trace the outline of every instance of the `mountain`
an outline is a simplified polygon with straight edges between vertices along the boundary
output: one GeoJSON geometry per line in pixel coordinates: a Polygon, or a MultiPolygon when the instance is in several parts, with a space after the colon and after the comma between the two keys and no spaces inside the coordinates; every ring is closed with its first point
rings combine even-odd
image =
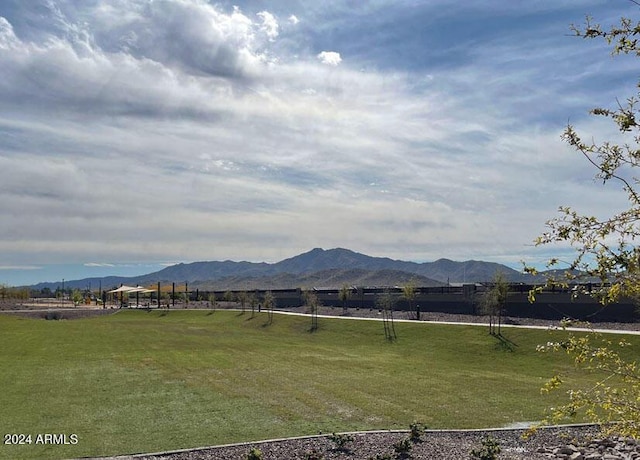
{"type": "MultiPolygon", "coordinates": [[[[67,287],[85,289],[89,284],[95,288],[99,283],[104,287],[117,286],[121,284],[136,285],[147,285],[156,283],[187,282],[193,287],[202,286],[214,286],[226,289],[242,285],[265,288],[312,286],[339,287],[346,283],[356,285],[392,285],[415,277],[416,283],[431,286],[441,283],[482,282],[491,280],[497,272],[502,272],[509,281],[531,281],[526,276],[504,265],[474,260],[458,262],[447,259],[440,259],[434,262],[419,263],[369,256],[342,248],[328,249],[316,248],[308,252],[272,264],[228,261],[218,261],[183,263],[167,267],[157,272],[135,277],[114,277],[85,279],[65,282],[67,287]]],[[[38,289],[46,288],[55,289],[59,283],[41,283],[31,287],[38,289]]]]}
{"type": "Polygon", "coordinates": [[[440,259],[434,262],[418,263],[364,255],[347,249],[339,248],[327,250],[317,248],[310,251],[274,264],[278,271],[290,273],[300,273],[312,271],[339,268],[360,268],[370,270],[393,270],[416,274],[442,282],[479,282],[492,280],[496,272],[502,272],[508,280],[519,281],[523,279],[523,275],[515,270],[500,264],[473,260],[462,262],[457,262],[447,259],[440,259]]]}
{"type": "Polygon", "coordinates": [[[298,274],[284,273],[269,276],[253,277],[234,276],[222,278],[218,280],[198,281],[190,284],[191,289],[210,290],[243,290],[266,289],[320,288],[339,288],[346,284],[353,286],[390,286],[401,285],[410,281],[416,286],[431,287],[440,286],[446,284],[441,282],[407,272],[392,270],[340,269],[328,269],[314,272],[298,274]]]}

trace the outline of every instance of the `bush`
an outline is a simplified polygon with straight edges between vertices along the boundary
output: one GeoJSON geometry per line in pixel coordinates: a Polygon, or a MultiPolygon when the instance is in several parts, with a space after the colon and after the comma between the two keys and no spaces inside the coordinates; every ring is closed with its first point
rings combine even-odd
{"type": "Polygon", "coordinates": [[[252,448],[247,455],[247,460],[261,460],[263,459],[263,455],[260,449],[254,448],[252,448]]]}
{"type": "Polygon", "coordinates": [[[482,439],[482,447],[479,449],[472,449],[471,452],[472,457],[481,460],[495,460],[501,451],[498,441],[490,437],[482,439]]]}
{"type": "Polygon", "coordinates": [[[409,457],[412,448],[412,444],[411,439],[408,437],[400,440],[393,444],[393,447],[396,453],[396,458],[405,458],[409,457]]]}
{"type": "Polygon", "coordinates": [[[333,433],[327,438],[335,444],[335,449],[341,451],[348,451],[347,443],[348,444],[354,441],[353,436],[346,434],[339,434],[333,433]]]}
{"type": "Polygon", "coordinates": [[[409,434],[410,440],[414,443],[416,443],[421,441],[421,437],[424,432],[427,428],[426,426],[418,422],[415,422],[410,425],[410,436],[409,434]]]}
{"type": "Polygon", "coordinates": [[[369,460],[392,460],[392,458],[390,454],[376,454],[376,456],[374,458],[373,456],[368,459],[369,460]]]}
{"type": "Polygon", "coordinates": [[[324,456],[321,452],[314,448],[311,451],[307,451],[304,456],[304,460],[324,460],[324,456]]]}

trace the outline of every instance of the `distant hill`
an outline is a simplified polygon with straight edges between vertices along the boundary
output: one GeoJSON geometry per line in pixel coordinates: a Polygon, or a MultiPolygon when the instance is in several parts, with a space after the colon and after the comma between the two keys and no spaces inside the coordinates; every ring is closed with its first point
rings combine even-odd
{"type": "Polygon", "coordinates": [[[431,287],[444,285],[444,283],[421,276],[401,271],[389,270],[343,269],[327,269],[314,272],[298,274],[284,273],[268,276],[255,277],[237,276],[226,277],[218,280],[204,281],[199,281],[189,284],[193,289],[210,290],[243,290],[264,289],[321,288],[339,288],[346,284],[352,286],[370,286],[389,287],[411,282],[416,286],[431,287]]]}
{"type": "MultiPolygon", "coordinates": [[[[84,289],[89,284],[94,287],[100,284],[106,289],[123,284],[144,286],[157,283],[188,282],[193,288],[224,289],[268,289],[302,287],[339,287],[344,284],[359,285],[379,285],[390,286],[413,279],[415,283],[425,286],[435,286],[445,283],[464,283],[490,281],[497,272],[502,272],[509,281],[531,281],[531,278],[501,264],[473,260],[461,262],[443,259],[433,262],[419,263],[369,256],[346,249],[340,248],[327,250],[316,248],[308,252],[272,264],[247,262],[221,261],[197,262],[170,266],[150,274],[132,277],[116,277],[94,278],[67,281],[65,286],[84,289]]],[[[60,283],[41,283],[31,287],[38,289],[58,287],[60,283]]]]}

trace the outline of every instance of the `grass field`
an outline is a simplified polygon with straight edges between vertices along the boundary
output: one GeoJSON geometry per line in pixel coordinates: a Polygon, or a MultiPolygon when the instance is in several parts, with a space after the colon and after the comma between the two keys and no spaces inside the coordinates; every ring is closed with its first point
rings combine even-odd
{"type": "MultiPolygon", "coordinates": [[[[432,428],[500,427],[517,421],[538,420],[559,395],[542,397],[539,390],[545,379],[558,369],[569,367],[563,357],[538,354],[534,347],[551,339],[550,332],[505,328],[505,336],[514,344],[508,348],[480,327],[397,323],[398,340],[395,344],[385,341],[381,322],[320,319],[320,330],[309,333],[309,318],[276,315],[273,324],[267,325],[267,315],[219,311],[124,311],[111,316],[70,321],[44,321],[0,315],[0,434],[31,434],[31,445],[0,445],[0,458],[63,458],[144,452],[337,431],[407,428],[416,419],[432,428]],[[36,444],[37,434],[66,434],[68,445],[36,444]]],[[[638,348],[640,339],[628,338],[638,348]]]]}

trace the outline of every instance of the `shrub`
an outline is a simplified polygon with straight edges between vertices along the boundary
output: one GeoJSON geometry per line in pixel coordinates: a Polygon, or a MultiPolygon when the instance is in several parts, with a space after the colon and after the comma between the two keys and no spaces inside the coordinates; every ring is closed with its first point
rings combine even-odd
{"type": "Polygon", "coordinates": [[[481,460],[495,460],[501,451],[498,441],[491,437],[487,437],[482,440],[482,447],[479,449],[472,449],[471,452],[472,457],[481,460]]]}
{"type": "Polygon", "coordinates": [[[348,444],[354,441],[353,436],[346,434],[339,434],[333,433],[327,438],[335,444],[335,449],[340,451],[344,451],[348,450],[347,444],[348,444]]]}
{"type": "Polygon", "coordinates": [[[394,443],[393,447],[396,453],[396,458],[405,458],[409,457],[412,448],[412,444],[411,439],[408,437],[400,440],[394,443]]]}
{"type": "Polygon", "coordinates": [[[307,451],[304,456],[304,460],[324,460],[324,456],[321,452],[314,448],[310,451],[307,451]]]}
{"type": "Polygon", "coordinates": [[[421,437],[424,432],[427,428],[427,427],[419,422],[415,422],[410,425],[410,433],[409,437],[412,442],[416,443],[421,441],[421,437]]]}
{"type": "Polygon", "coordinates": [[[392,459],[391,455],[387,453],[388,454],[376,454],[374,458],[374,456],[369,457],[369,459],[367,460],[392,460],[392,459]]]}
{"type": "Polygon", "coordinates": [[[252,448],[247,455],[247,460],[261,460],[263,459],[263,455],[260,449],[254,448],[252,448]]]}

